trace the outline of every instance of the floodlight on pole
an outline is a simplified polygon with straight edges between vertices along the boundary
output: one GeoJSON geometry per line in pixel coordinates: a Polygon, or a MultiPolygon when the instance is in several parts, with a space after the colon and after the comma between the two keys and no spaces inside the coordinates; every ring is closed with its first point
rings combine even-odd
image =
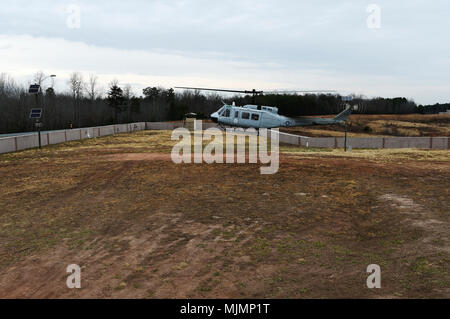
{"type": "Polygon", "coordinates": [[[41,128],[43,127],[43,123],[40,121],[42,114],[43,109],[39,107],[39,94],[42,93],[41,85],[46,79],[51,78],[52,80],[52,85],[51,87],[53,91],[54,82],[54,78],[57,76],[53,74],[52,75],[45,77],[41,80],[39,84],[36,84],[30,85],[29,92],[30,94],[34,94],[35,95],[36,103],[36,108],[31,110],[30,117],[30,119],[36,119],[35,126],[36,127],[38,132],[38,136],[39,148],[41,148],[41,128]]]}
{"type": "Polygon", "coordinates": [[[51,75],[50,75],[46,77],[43,79],[42,79],[41,83],[44,81],[49,78],[52,78],[52,86],[51,86],[53,89],[54,85],[54,78],[57,76],[53,74],[51,75]]]}

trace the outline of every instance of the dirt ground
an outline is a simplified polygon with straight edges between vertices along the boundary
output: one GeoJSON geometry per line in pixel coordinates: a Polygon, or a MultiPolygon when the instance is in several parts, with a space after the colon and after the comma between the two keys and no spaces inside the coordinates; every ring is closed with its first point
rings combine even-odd
{"type": "Polygon", "coordinates": [[[315,150],[286,146],[281,147],[279,172],[273,175],[260,175],[259,164],[174,164],[170,158],[171,147],[170,132],[146,131],[74,142],[0,156],[0,298],[407,298],[450,298],[450,292],[450,217],[449,210],[450,168],[450,151],[395,150],[358,150],[348,153],[337,150],[315,150]],[[81,289],[68,289],[66,267],[70,264],[81,265],[81,289]],[[381,289],[367,289],[368,264],[378,264],[381,268],[381,289]]]}

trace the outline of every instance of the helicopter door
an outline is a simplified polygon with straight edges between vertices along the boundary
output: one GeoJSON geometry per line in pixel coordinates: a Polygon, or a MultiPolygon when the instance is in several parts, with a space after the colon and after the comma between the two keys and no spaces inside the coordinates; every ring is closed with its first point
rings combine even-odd
{"type": "Polygon", "coordinates": [[[240,116],[239,123],[241,127],[251,127],[250,112],[245,111],[241,111],[240,114],[240,116]]]}
{"type": "Polygon", "coordinates": [[[232,113],[230,109],[231,108],[226,108],[222,113],[220,118],[223,123],[228,125],[232,123],[232,113]]]}
{"type": "Polygon", "coordinates": [[[235,110],[234,113],[233,123],[234,125],[238,125],[239,123],[239,111],[235,110]]]}

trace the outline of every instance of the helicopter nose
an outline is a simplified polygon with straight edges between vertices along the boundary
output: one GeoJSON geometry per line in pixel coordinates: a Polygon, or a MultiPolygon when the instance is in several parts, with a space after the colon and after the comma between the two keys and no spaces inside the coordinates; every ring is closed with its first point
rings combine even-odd
{"type": "Polygon", "coordinates": [[[215,123],[218,123],[218,115],[216,111],[215,113],[214,113],[210,115],[210,119],[215,123]]]}

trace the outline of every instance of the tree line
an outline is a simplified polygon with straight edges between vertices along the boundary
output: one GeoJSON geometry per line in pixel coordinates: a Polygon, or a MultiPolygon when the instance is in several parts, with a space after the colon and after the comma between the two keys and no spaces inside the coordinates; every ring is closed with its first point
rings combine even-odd
{"type": "MultiPolygon", "coordinates": [[[[131,86],[127,84],[121,86],[117,80],[112,81],[105,90],[101,87],[97,76],[91,75],[85,80],[81,73],[75,72],[70,75],[67,85],[69,89],[64,92],[55,92],[52,85],[42,89],[37,95],[28,94],[28,87],[19,84],[11,77],[6,74],[0,74],[0,134],[29,131],[34,130],[34,122],[28,118],[31,108],[38,107],[43,109],[43,116],[42,121],[46,130],[97,126],[124,123],[151,121],[164,121],[181,120],[186,113],[192,112],[197,114],[198,118],[206,118],[224,104],[234,102],[238,105],[252,104],[252,96],[245,96],[223,97],[217,94],[203,94],[198,91],[175,92],[172,88],[167,89],[155,86],[147,86],[139,96],[134,93],[131,86]]],[[[270,94],[256,96],[256,103],[261,105],[278,106],[280,114],[291,116],[336,114],[341,111],[346,103],[341,96],[328,94],[270,94]]],[[[361,96],[353,96],[352,104],[359,104],[357,113],[372,114],[398,114],[422,112],[427,108],[422,106],[418,107],[414,102],[404,98],[381,98],[367,99],[361,96]]],[[[31,82],[44,86],[47,76],[42,72],[37,72],[31,82]]]]}
{"type": "Polygon", "coordinates": [[[189,92],[175,93],[173,89],[167,89],[160,87],[146,87],[139,96],[134,93],[131,86],[127,84],[120,86],[118,80],[113,80],[105,90],[99,84],[98,77],[91,75],[85,81],[82,74],[75,72],[71,74],[68,83],[68,90],[63,92],[55,92],[52,86],[45,88],[43,82],[47,77],[41,72],[37,72],[31,83],[40,84],[42,89],[38,94],[28,94],[28,87],[18,84],[13,78],[6,74],[0,74],[0,134],[30,131],[34,130],[34,121],[29,119],[30,109],[35,108],[43,108],[43,114],[42,121],[46,130],[86,127],[135,122],[178,120],[182,119],[187,112],[196,112],[202,118],[218,109],[221,104],[221,98],[217,96],[204,96],[197,92],[189,92]]]}
{"type": "Polygon", "coordinates": [[[424,114],[436,114],[441,112],[445,112],[448,110],[450,110],[450,103],[446,103],[442,104],[437,103],[433,105],[419,105],[418,108],[418,112],[424,114]]]}

